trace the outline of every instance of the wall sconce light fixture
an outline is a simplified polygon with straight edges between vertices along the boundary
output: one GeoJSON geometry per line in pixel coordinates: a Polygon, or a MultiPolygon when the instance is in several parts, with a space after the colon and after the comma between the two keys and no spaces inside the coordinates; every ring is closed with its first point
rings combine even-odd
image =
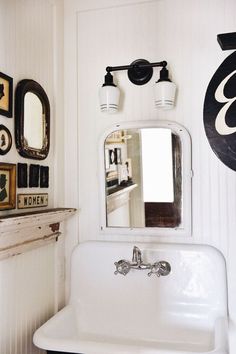
{"type": "Polygon", "coordinates": [[[120,92],[119,88],[115,85],[113,81],[113,77],[109,70],[105,76],[105,80],[99,94],[101,111],[103,112],[114,113],[118,110],[120,92]]]}
{"type": "Polygon", "coordinates": [[[127,70],[129,80],[134,84],[139,85],[143,85],[150,81],[152,77],[153,73],[153,67],[163,67],[160,71],[160,76],[159,80],[155,84],[154,90],[155,104],[156,108],[167,109],[173,108],[175,100],[176,86],[168,77],[167,63],[166,61],[151,63],[144,59],[137,59],[129,65],[112,67],[108,66],[106,69],[107,73],[105,76],[105,81],[99,93],[101,112],[113,113],[117,112],[119,106],[119,102],[120,92],[118,88],[113,81],[113,77],[111,73],[113,71],[127,70]]]}

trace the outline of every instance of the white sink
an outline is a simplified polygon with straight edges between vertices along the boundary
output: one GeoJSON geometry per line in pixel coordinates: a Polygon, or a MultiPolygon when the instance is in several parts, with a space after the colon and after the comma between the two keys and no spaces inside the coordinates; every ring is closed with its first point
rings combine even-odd
{"type": "Polygon", "coordinates": [[[114,275],[115,268],[114,262],[122,259],[131,260],[132,256],[133,243],[98,242],[86,242],[78,246],[72,254],[71,294],[69,304],[35,332],[34,339],[35,345],[43,349],[70,353],[101,354],[173,354],[207,353],[222,354],[228,353],[227,306],[227,295],[226,272],[224,259],[220,252],[209,246],[174,244],[136,244],[142,251],[144,261],[150,263],[162,260],[168,261],[171,266],[170,274],[159,278],[155,275],[147,277],[148,270],[132,270],[125,276],[120,274],[114,275]]]}

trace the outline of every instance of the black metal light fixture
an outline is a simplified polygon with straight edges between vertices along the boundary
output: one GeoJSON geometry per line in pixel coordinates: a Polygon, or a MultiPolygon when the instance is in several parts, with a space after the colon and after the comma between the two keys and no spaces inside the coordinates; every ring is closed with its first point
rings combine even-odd
{"type": "Polygon", "coordinates": [[[153,67],[162,67],[160,74],[160,78],[155,84],[154,92],[155,100],[155,105],[157,108],[168,109],[173,108],[175,99],[176,85],[172,82],[170,80],[168,76],[167,63],[166,61],[151,63],[144,59],[137,59],[129,65],[121,66],[117,66],[113,67],[109,66],[106,69],[107,73],[105,76],[105,81],[100,91],[100,106],[102,112],[113,113],[117,111],[119,106],[119,101],[120,93],[118,87],[114,84],[113,79],[111,72],[123,70],[127,70],[129,79],[133,84],[138,85],[143,85],[150,81],[152,77],[153,73],[153,67]]]}

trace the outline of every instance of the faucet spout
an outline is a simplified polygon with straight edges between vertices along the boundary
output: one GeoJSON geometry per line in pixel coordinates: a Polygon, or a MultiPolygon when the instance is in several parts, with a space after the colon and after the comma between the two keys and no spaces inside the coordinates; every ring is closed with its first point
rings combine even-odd
{"type": "Polygon", "coordinates": [[[133,250],[133,254],[132,261],[133,263],[137,263],[139,266],[142,262],[142,257],[141,250],[136,246],[134,246],[133,250]]]}

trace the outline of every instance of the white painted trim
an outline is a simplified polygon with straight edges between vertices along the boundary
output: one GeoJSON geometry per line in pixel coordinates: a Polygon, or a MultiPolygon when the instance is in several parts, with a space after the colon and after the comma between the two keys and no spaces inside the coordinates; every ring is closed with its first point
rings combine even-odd
{"type": "MultiPolygon", "coordinates": [[[[79,160],[78,155],[79,151],[78,138],[78,75],[77,71],[78,57],[77,28],[78,15],[76,9],[78,2],[77,0],[68,1],[64,1],[64,84],[64,144],[64,200],[64,205],[71,205],[79,210],[79,194],[78,187],[79,165],[79,160]]],[[[77,216],[67,224],[67,237],[65,241],[65,255],[66,263],[65,278],[66,298],[69,298],[70,276],[70,259],[73,248],[78,244],[79,236],[79,220],[77,216]]]]}
{"type": "Polygon", "coordinates": [[[101,213],[100,218],[100,235],[110,235],[109,239],[118,235],[141,236],[178,236],[187,237],[191,236],[192,214],[191,212],[192,206],[191,200],[192,180],[193,175],[191,165],[191,138],[186,128],[174,122],[168,121],[162,121],[138,121],[118,123],[106,130],[100,139],[99,146],[99,159],[100,195],[100,209],[101,213]],[[151,127],[169,128],[180,137],[182,149],[183,179],[183,209],[182,222],[180,226],[176,228],[134,228],[112,227],[106,227],[106,203],[105,186],[104,182],[105,178],[105,169],[102,167],[105,166],[104,155],[104,142],[107,136],[116,130],[134,129],[143,128],[153,128],[151,127]]]}
{"type": "Polygon", "coordinates": [[[66,192],[63,187],[65,184],[64,180],[65,176],[64,168],[64,164],[61,163],[64,155],[65,142],[64,131],[65,120],[64,119],[64,11],[63,0],[52,0],[53,8],[53,83],[53,105],[54,109],[53,116],[53,124],[54,128],[51,133],[53,138],[54,146],[54,201],[53,205],[56,207],[65,205],[65,198],[66,192]]]}
{"type": "Polygon", "coordinates": [[[69,7],[75,12],[83,12],[100,10],[110,8],[124,7],[141,4],[148,3],[152,3],[161,0],[98,0],[85,0],[87,1],[81,0],[70,0],[70,2],[65,1],[65,7],[69,7]]]}

